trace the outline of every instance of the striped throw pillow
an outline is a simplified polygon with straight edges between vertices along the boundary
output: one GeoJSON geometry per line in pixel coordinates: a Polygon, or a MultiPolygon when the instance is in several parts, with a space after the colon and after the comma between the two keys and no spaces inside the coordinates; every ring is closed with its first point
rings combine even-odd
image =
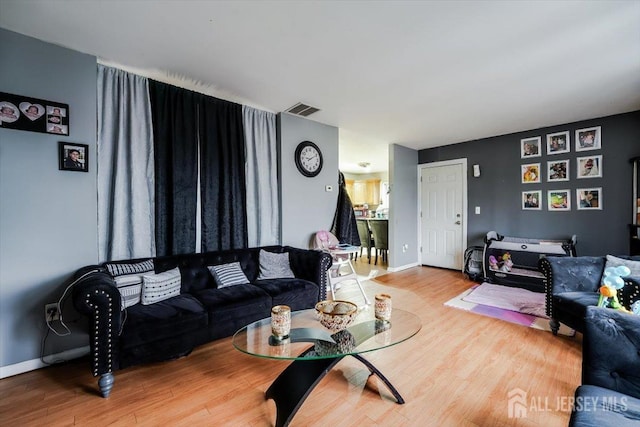
{"type": "Polygon", "coordinates": [[[175,268],[159,274],[147,274],[142,276],[143,280],[141,296],[141,303],[144,305],[148,305],[171,298],[180,294],[181,284],[181,277],[179,268],[175,268]]]}
{"type": "Polygon", "coordinates": [[[142,286],[142,275],[136,274],[132,274],[130,275],[123,275],[115,277],[114,280],[121,295],[122,309],[132,306],[140,302],[142,286]]]}
{"type": "Polygon", "coordinates": [[[239,262],[234,262],[232,263],[210,266],[208,268],[212,275],[216,283],[218,288],[222,288],[237,285],[246,284],[250,283],[248,279],[242,270],[239,262]]]}
{"type": "Polygon", "coordinates": [[[123,275],[127,275],[137,273],[143,273],[155,270],[154,267],[153,258],[148,260],[136,263],[106,263],[105,266],[111,275],[115,277],[123,275]]]}

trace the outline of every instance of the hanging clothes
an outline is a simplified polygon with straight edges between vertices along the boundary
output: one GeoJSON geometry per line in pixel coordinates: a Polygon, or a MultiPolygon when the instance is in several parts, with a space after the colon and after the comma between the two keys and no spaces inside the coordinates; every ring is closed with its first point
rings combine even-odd
{"type": "Polygon", "coordinates": [[[343,173],[339,172],[339,189],[337,206],[332,225],[331,232],[334,235],[339,239],[340,243],[346,243],[355,246],[360,246],[361,242],[360,241],[353,205],[347,192],[345,180],[343,173]]]}

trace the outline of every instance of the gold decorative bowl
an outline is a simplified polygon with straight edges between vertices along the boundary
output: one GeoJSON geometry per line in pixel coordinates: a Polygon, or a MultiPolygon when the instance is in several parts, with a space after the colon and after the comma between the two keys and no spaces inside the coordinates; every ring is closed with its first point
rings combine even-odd
{"type": "Polygon", "coordinates": [[[316,314],[321,324],[332,332],[340,331],[350,326],[353,322],[359,313],[357,305],[349,301],[337,300],[326,300],[318,302],[315,306],[316,314]]]}

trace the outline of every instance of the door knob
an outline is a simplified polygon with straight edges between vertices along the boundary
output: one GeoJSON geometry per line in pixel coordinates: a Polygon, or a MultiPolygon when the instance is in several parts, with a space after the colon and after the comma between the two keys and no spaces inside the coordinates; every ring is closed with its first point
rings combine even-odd
{"type": "Polygon", "coordinates": [[[456,221],[455,223],[456,225],[460,225],[461,223],[461,221],[456,221]]]}

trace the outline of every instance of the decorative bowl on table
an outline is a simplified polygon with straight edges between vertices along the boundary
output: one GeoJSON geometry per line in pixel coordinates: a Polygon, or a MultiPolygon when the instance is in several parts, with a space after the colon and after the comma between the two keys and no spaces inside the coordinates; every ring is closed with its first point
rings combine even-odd
{"type": "Polygon", "coordinates": [[[335,300],[325,300],[317,303],[315,307],[318,319],[323,326],[333,332],[340,331],[349,327],[353,322],[359,313],[357,305],[349,301],[335,300]]]}

